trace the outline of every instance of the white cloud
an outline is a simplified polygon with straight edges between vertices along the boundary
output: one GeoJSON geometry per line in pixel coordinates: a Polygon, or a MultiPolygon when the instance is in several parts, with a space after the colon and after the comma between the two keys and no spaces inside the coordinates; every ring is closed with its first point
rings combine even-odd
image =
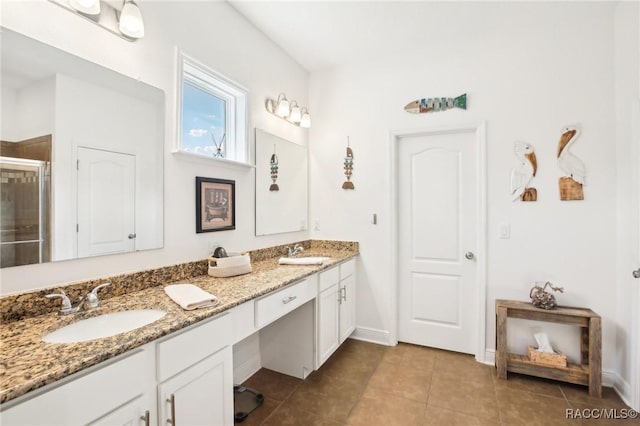
{"type": "Polygon", "coordinates": [[[199,129],[195,128],[197,129],[190,129],[188,135],[194,137],[201,137],[209,132],[205,129],[199,129]]]}

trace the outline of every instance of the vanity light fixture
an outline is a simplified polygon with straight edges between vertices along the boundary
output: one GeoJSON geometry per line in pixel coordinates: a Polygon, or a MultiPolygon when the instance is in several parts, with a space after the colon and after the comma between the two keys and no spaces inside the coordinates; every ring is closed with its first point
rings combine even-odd
{"type": "Polygon", "coordinates": [[[307,107],[300,107],[295,100],[289,102],[284,93],[280,93],[277,100],[267,98],[265,105],[268,112],[293,124],[300,127],[309,128],[310,126],[310,116],[307,107]]]}
{"type": "Polygon", "coordinates": [[[48,0],[51,2],[77,14],[97,24],[103,28],[129,41],[134,41],[144,36],[144,24],[141,12],[137,3],[133,0],[48,0]]]}

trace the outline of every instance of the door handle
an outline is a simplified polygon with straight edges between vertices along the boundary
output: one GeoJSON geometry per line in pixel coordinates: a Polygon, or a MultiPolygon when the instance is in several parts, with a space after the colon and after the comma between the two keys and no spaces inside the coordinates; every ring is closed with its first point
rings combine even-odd
{"type": "Polygon", "coordinates": [[[469,260],[473,260],[475,257],[474,253],[469,251],[470,252],[465,253],[465,258],[469,260]]]}
{"type": "Polygon", "coordinates": [[[640,268],[638,269],[633,271],[632,273],[633,277],[637,279],[638,278],[640,278],[640,268]]]}
{"type": "Polygon", "coordinates": [[[136,233],[130,233],[132,234],[128,234],[128,239],[135,239],[136,237],[136,233]]]}
{"type": "Polygon", "coordinates": [[[146,410],[144,416],[141,416],[140,420],[144,421],[144,425],[146,426],[150,426],[150,411],[148,410],[146,410]]]}

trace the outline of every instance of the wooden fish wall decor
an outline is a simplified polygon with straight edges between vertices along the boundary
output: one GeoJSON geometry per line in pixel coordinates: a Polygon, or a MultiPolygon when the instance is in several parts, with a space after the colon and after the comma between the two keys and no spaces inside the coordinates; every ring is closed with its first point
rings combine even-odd
{"type": "Polygon", "coordinates": [[[585,178],[586,172],[584,164],[581,160],[569,151],[580,135],[580,129],[576,126],[568,126],[563,129],[558,145],[557,156],[558,167],[567,175],[559,178],[560,200],[584,200],[583,186],[585,183],[585,178]]]}
{"type": "Polygon", "coordinates": [[[466,93],[454,98],[423,98],[409,103],[404,107],[405,111],[415,114],[442,111],[449,109],[457,108],[466,110],[467,104],[467,97],[466,93]]]}
{"type": "Polygon", "coordinates": [[[348,145],[346,149],[346,156],[344,159],[344,173],[347,179],[342,186],[343,189],[355,189],[353,182],[350,181],[353,171],[353,152],[349,145],[349,138],[347,138],[348,145]]]}
{"type": "Polygon", "coordinates": [[[270,160],[270,175],[272,180],[272,184],[270,186],[269,190],[272,191],[279,191],[279,187],[276,181],[278,177],[278,158],[275,151],[275,144],[274,147],[274,152],[271,157],[270,160]]]}
{"type": "Polygon", "coordinates": [[[522,201],[537,201],[537,192],[536,188],[527,186],[536,175],[537,171],[537,161],[533,147],[529,144],[517,141],[514,145],[514,152],[518,160],[519,164],[511,170],[511,192],[513,202],[519,199],[522,201]]]}

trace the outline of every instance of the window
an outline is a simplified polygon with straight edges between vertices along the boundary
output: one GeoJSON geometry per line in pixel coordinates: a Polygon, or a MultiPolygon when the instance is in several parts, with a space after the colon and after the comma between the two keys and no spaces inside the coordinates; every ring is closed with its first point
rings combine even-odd
{"type": "Polygon", "coordinates": [[[191,58],[181,53],[179,57],[180,70],[179,75],[179,118],[178,152],[245,163],[249,162],[247,135],[247,91],[242,87],[191,58]]]}

